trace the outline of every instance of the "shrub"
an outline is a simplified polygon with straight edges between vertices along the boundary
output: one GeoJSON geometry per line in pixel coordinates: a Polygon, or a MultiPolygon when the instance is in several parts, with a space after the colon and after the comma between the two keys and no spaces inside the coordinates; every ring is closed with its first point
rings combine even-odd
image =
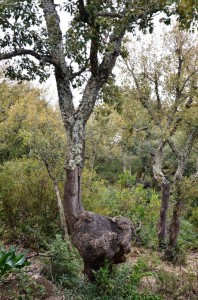
{"type": "Polygon", "coordinates": [[[65,287],[69,287],[74,286],[79,276],[79,272],[82,268],[82,262],[78,254],[76,249],[72,246],[69,240],[63,240],[61,235],[57,234],[54,241],[51,242],[48,246],[50,257],[49,259],[45,259],[45,263],[46,267],[43,268],[42,274],[48,279],[65,287]]]}
{"type": "Polygon", "coordinates": [[[139,284],[142,277],[151,275],[145,271],[145,265],[140,261],[134,266],[125,264],[121,266],[114,267],[112,272],[110,272],[108,262],[104,267],[99,269],[95,274],[96,280],[94,284],[91,284],[85,280],[77,282],[76,288],[73,292],[68,295],[68,291],[65,291],[66,299],[90,300],[94,299],[101,300],[115,300],[119,299],[134,300],[160,300],[161,298],[157,295],[152,294],[149,292],[144,291],[140,292],[138,289],[139,284]]]}

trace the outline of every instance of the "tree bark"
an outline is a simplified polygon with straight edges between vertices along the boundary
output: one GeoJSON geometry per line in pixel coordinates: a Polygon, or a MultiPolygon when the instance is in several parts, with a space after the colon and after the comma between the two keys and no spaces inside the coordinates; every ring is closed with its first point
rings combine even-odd
{"type": "Polygon", "coordinates": [[[175,195],[176,193],[176,202],[173,209],[173,212],[170,224],[169,235],[169,247],[171,248],[175,248],[176,246],[179,233],[180,225],[180,215],[182,207],[182,201],[180,192],[180,188],[179,183],[177,183],[176,190],[175,195]]]}
{"type": "MultiPolygon", "coordinates": [[[[71,69],[67,64],[65,57],[64,48],[60,26],[60,19],[53,1],[49,0],[42,0],[41,2],[47,27],[51,55],[55,69],[55,75],[59,100],[59,105],[61,112],[63,121],[67,134],[67,159],[65,167],[66,173],[66,178],[64,196],[64,209],[69,232],[71,235],[73,243],[77,248],[84,260],[85,267],[84,271],[90,279],[93,277],[93,270],[97,270],[107,259],[114,264],[125,260],[125,254],[129,252],[132,231],[130,222],[124,218],[119,218],[113,219],[85,211],[82,204],[81,189],[81,179],[84,160],[85,126],[94,108],[99,91],[107,81],[111,73],[120,52],[122,40],[126,31],[128,24],[124,22],[114,28],[109,36],[109,50],[104,54],[100,64],[97,62],[98,50],[93,38],[90,42],[91,50],[89,60],[91,68],[90,71],[90,76],[86,83],[81,101],[77,109],[75,109],[72,97],[71,86],[71,80],[72,76],[71,69]]],[[[95,29],[94,20],[88,19],[89,14],[84,6],[79,5],[79,16],[82,22],[86,23],[91,29],[95,29]]]]}
{"type": "Polygon", "coordinates": [[[158,245],[159,249],[163,249],[165,246],[167,230],[167,214],[169,206],[170,194],[170,184],[168,180],[165,176],[162,170],[162,150],[165,142],[161,142],[157,150],[155,152],[153,162],[153,173],[156,180],[160,186],[161,188],[161,203],[160,216],[158,226],[158,245]]]}
{"type": "Polygon", "coordinates": [[[84,272],[92,281],[94,278],[93,270],[98,270],[105,262],[106,259],[112,263],[119,263],[125,260],[125,254],[130,251],[130,244],[132,232],[132,226],[129,220],[122,218],[110,218],[90,212],[84,210],[82,202],[81,187],[82,168],[84,163],[84,128],[83,123],[78,120],[72,126],[68,128],[68,158],[66,164],[66,177],[64,199],[64,206],[66,218],[68,226],[68,230],[71,235],[73,244],[75,245],[84,261],[84,272]]]}
{"type": "Polygon", "coordinates": [[[173,185],[174,183],[175,197],[175,203],[173,208],[173,212],[170,224],[169,231],[169,240],[168,247],[165,254],[167,259],[171,261],[172,261],[177,258],[176,257],[176,250],[177,242],[179,234],[180,226],[180,217],[183,204],[183,202],[181,194],[181,189],[182,181],[185,169],[195,138],[197,138],[198,127],[193,127],[195,128],[192,128],[188,136],[187,137],[185,146],[183,150],[184,151],[179,152],[172,140],[169,140],[169,144],[172,150],[175,154],[179,160],[177,169],[174,176],[174,180],[173,185]]]}
{"type": "Polygon", "coordinates": [[[165,247],[165,243],[167,231],[167,214],[169,205],[170,195],[170,184],[168,180],[166,182],[162,182],[161,187],[161,198],[162,200],[160,212],[160,216],[158,228],[158,243],[159,249],[163,249],[165,247]]]}

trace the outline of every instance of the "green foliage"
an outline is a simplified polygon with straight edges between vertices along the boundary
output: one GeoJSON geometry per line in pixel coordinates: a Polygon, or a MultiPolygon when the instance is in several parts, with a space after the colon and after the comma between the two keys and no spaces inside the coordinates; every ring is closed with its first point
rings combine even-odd
{"type": "Polygon", "coordinates": [[[150,300],[154,300],[160,299],[160,297],[145,291],[138,291],[138,287],[142,278],[145,276],[153,276],[152,272],[147,272],[147,267],[144,261],[139,260],[135,265],[125,265],[121,267],[114,268],[112,274],[107,270],[109,270],[108,265],[102,268],[95,274],[96,278],[95,289],[96,294],[100,297],[97,299],[104,299],[108,300],[113,299],[132,299],[136,300],[141,299],[150,300]]]}
{"type": "Polygon", "coordinates": [[[23,243],[27,246],[37,247],[38,244],[43,244],[43,240],[52,235],[59,229],[59,216],[57,204],[55,198],[52,184],[48,176],[44,166],[40,165],[39,161],[32,159],[27,159],[25,158],[7,162],[0,168],[0,219],[1,229],[0,233],[4,240],[23,243]]]}
{"type": "MultiPolygon", "coordinates": [[[[180,233],[178,241],[178,247],[182,246],[185,250],[190,249],[198,249],[198,234],[197,230],[193,225],[193,224],[186,220],[182,219],[181,222],[180,229],[180,233]]],[[[196,210],[195,209],[194,214],[196,214],[196,210]]]]}
{"type": "Polygon", "coordinates": [[[13,275],[5,280],[7,281],[1,281],[1,277],[0,280],[1,299],[3,300],[5,299],[14,300],[18,299],[19,300],[26,300],[45,299],[46,297],[44,288],[35,282],[35,280],[30,277],[29,274],[22,269],[23,270],[16,270],[11,274],[13,275]]]}
{"type": "Polygon", "coordinates": [[[42,272],[44,276],[58,284],[60,284],[65,287],[69,287],[73,286],[74,287],[79,276],[79,271],[82,267],[82,262],[76,249],[72,246],[70,241],[62,239],[61,235],[57,234],[52,242],[48,246],[49,251],[50,255],[50,259],[46,260],[45,263],[46,267],[45,267],[42,272]]]}
{"type": "Polygon", "coordinates": [[[75,290],[69,292],[68,290],[65,291],[66,299],[93,300],[91,299],[106,300],[128,299],[135,300],[161,300],[160,296],[156,295],[144,290],[140,291],[138,289],[141,279],[145,276],[152,276],[153,274],[146,271],[147,268],[143,262],[139,261],[134,266],[130,265],[124,265],[119,267],[115,267],[112,272],[110,272],[108,262],[105,266],[95,273],[96,280],[95,280],[94,284],[89,284],[86,280],[77,282],[75,290]]]}
{"type": "Polygon", "coordinates": [[[137,262],[133,267],[131,264],[125,264],[119,267],[114,267],[112,271],[110,271],[110,267],[108,262],[99,270],[95,274],[95,283],[90,283],[82,274],[82,261],[76,251],[71,245],[69,241],[63,241],[60,235],[56,235],[55,240],[48,245],[50,258],[44,261],[45,266],[42,272],[44,276],[51,280],[60,286],[64,291],[66,299],[72,300],[73,299],[78,300],[107,299],[105,300],[116,299],[152,300],[157,300],[161,298],[146,291],[139,291],[138,289],[141,279],[146,276],[153,276],[153,274],[149,272],[145,261],[141,260],[137,262]]]}
{"type": "Polygon", "coordinates": [[[131,220],[135,227],[141,226],[134,237],[135,242],[141,245],[157,248],[157,224],[159,216],[160,206],[160,199],[158,193],[150,188],[144,189],[142,184],[134,186],[134,177],[129,175],[128,173],[120,175],[120,178],[115,185],[109,185],[105,180],[100,180],[95,176],[91,182],[89,180],[89,174],[86,169],[83,174],[83,197],[85,209],[93,211],[100,214],[112,216],[119,215],[125,216],[131,220]],[[132,187],[122,187],[125,185],[132,185],[132,187]]]}
{"type": "Polygon", "coordinates": [[[28,261],[27,263],[26,256],[24,253],[16,254],[16,248],[12,246],[11,248],[7,250],[3,249],[0,250],[0,276],[3,276],[14,271],[16,269],[20,269],[30,264],[29,263],[28,261]]]}
{"type": "Polygon", "coordinates": [[[134,186],[136,178],[133,174],[133,176],[128,172],[130,171],[128,171],[124,173],[119,175],[118,180],[118,184],[120,184],[121,188],[125,188],[134,186]]]}
{"type": "Polygon", "coordinates": [[[196,290],[197,281],[196,274],[192,272],[182,273],[178,273],[176,274],[172,272],[170,272],[166,270],[160,269],[157,273],[156,275],[157,281],[156,283],[157,291],[161,296],[162,294],[163,299],[172,299],[176,300],[183,299],[188,299],[195,300],[197,299],[196,290]]]}

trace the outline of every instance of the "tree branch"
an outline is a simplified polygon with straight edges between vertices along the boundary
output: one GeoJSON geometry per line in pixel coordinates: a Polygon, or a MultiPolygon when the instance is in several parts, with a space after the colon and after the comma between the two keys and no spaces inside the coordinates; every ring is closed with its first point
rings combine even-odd
{"type": "Polygon", "coordinates": [[[183,156],[181,154],[176,147],[174,142],[169,138],[168,141],[168,143],[171,149],[177,158],[179,159],[183,156]]]}
{"type": "Polygon", "coordinates": [[[76,78],[76,77],[81,75],[82,73],[86,71],[88,64],[88,59],[85,63],[85,64],[79,71],[72,73],[71,72],[70,79],[71,81],[76,78]]]}
{"type": "Polygon", "coordinates": [[[55,66],[57,66],[50,55],[45,55],[43,56],[33,50],[29,49],[20,48],[20,49],[5,53],[0,53],[0,60],[4,60],[13,58],[13,57],[25,55],[30,55],[39,60],[40,61],[48,62],[49,63],[55,66]]]}
{"type": "Polygon", "coordinates": [[[161,99],[159,93],[159,86],[158,82],[159,84],[157,74],[155,74],[155,78],[154,82],[155,86],[155,91],[157,100],[157,104],[158,110],[161,110],[161,99]]]}
{"type": "Polygon", "coordinates": [[[114,18],[118,18],[120,19],[125,17],[126,16],[122,13],[114,12],[102,11],[104,12],[98,12],[97,15],[99,17],[103,17],[114,18]]]}
{"type": "Polygon", "coordinates": [[[72,116],[75,110],[73,100],[73,98],[70,86],[70,79],[71,73],[70,69],[67,65],[65,60],[64,45],[63,46],[62,32],[60,26],[60,19],[55,7],[54,2],[50,0],[41,0],[44,15],[47,27],[49,42],[50,49],[53,60],[56,64],[55,71],[55,77],[56,79],[59,102],[59,104],[63,120],[64,126],[68,129],[68,124],[74,122],[72,116]]]}
{"type": "Polygon", "coordinates": [[[197,138],[198,134],[198,126],[193,128],[192,128],[188,136],[187,137],[186,143],[184,148],[182,152],[181,151],[181,156],[179,162],[178,167],[175,174],[174,179],[174,181],[179,181],[182,179],[185,169],[188,157],[189,157],[191,149],[192,149],[193,143],[196,138],[197,138]]]}
{"type": "Polygon", "coordinates": [[[78,4],[77,5],[79,12],[79,16],[78,20],[79,19],[83,22],[88,24],[91,25],[90,21],[90,17],[88,12],[87,11],[85,7],[84,2],[83,0],[78,0],[78,4]]]}
{"type": "Polygon", "coordinates": [[[187,83],[190,79],[191,77],[197,73],[198,73],[197,69],[196,71],[192,72],[189,76],[188,75],[184,82],[180,90],[181,94],[184,89],[187,83]]]}
{"type": "Polygon", "coordinates": [[[177,103],[179,101],[181,93],[180,86],[180,82],[182,69],[183,61],[180,51],[180,49],[177,50],[178,56],[178,63],[177,74],[176,89],[175,103],[177,103]]]}

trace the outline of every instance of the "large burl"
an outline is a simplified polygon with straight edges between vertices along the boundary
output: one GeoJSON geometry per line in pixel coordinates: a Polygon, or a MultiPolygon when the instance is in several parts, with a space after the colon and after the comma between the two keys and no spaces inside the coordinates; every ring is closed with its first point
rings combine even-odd
{"type": "Polygon", "coordinates": [[[130,252],[131,241],[132,231],[132,225],[130,221],[123,217],[118,217],[112,218],[103,216],[87,211],[80,215],[79,220],[75,223],[74,230],[72,236],[73,244],[76,246],[84,261],[84,272],[92,281],[94,278],[93,270],[96,271],[103,265],[106,260],[114,264],[123,262],[126,260],[125,255],[130,252]]]}

